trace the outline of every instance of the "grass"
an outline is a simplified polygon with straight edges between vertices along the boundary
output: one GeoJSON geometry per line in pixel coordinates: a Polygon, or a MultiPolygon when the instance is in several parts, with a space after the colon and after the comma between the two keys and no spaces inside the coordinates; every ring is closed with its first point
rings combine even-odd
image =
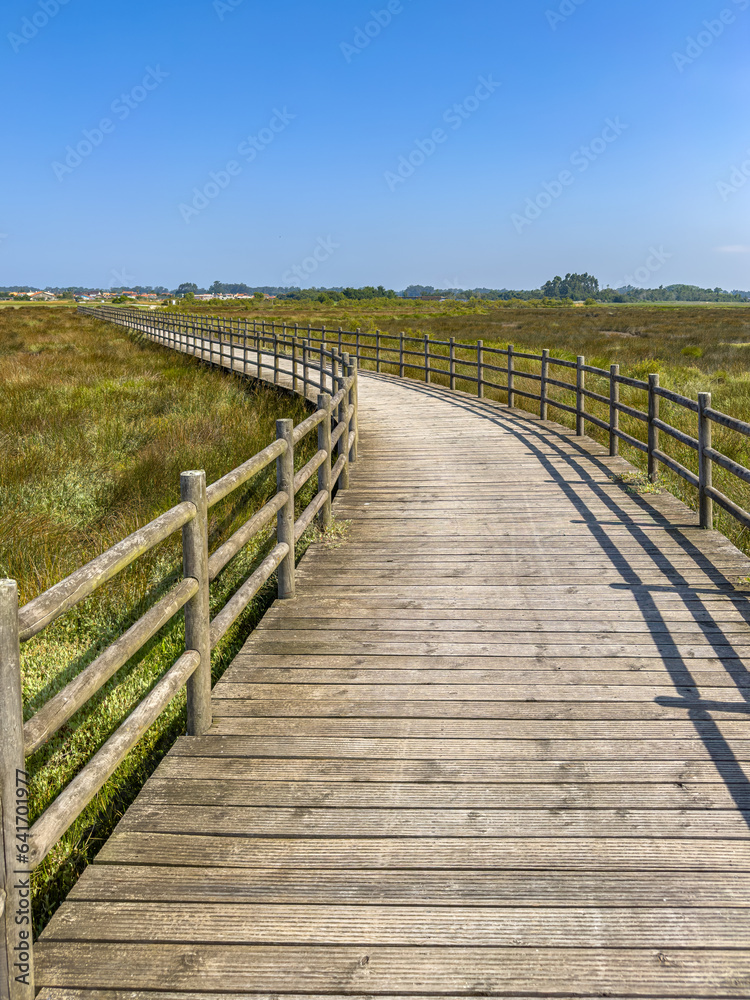
{"type": "MultiPolygon", "coordinates": [[[[59,309],[38,307],[0,310],[0,348],[4,373],[0,391],[0,574],[18,580],[22,604],[179,501],[179,472],[204,467],[210,484],[274,440],[276,418],[304,419],[308,411],[303,402],[267,387],[257,387],[146,342],[137,342],[121,329],[59,309]]],[[[31,716],[181,577],[179,533],[22,648],[25,718],[31,716]]],[[[87,706],[29,760],[32,820],[39,815],[124,719],[184,649],[184,619],[179,615],[118,673],[87,706]]],[[[37,871],[33,878],[35,928],[38,934],[184,726],[184,692],[163,714],[37,871]]],[[[210,528],[212,551],[275,491],[275,468],[271,468],[212,510],[210,528]]],[[[219,609],[267,553],[270,535],[257,539],[232,562],[212,587],[212,615],[219,609]]],[[[275,594],[272,579],[215,651],[212,668],[215,680],[233,658],[275,594]]],[[[298,451],[298,466],[312,456],[313,440],[298,451]]],[[[314,491],[312,484],[299,499],[303,506],[314,491]]]]}

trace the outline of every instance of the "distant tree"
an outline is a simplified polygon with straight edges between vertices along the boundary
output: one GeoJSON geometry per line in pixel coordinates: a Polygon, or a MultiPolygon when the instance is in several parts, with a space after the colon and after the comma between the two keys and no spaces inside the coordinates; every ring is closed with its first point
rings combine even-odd
{"type": "Polygon", "coordinates": [[[176,291],[176,295],[181,296],[187,295],[188,293],[192,293],[194,295],[198,293],[198,286],[194,283],[183,283],[179,285],[176,291]]]}
{"type": "Polygon", "coordinates": [[[558,299],[569,298],[575,301],[597,296],[599,292],[599,282],[595,277],[586,273],[581,274],[567,273],[564,279],[558,276],[544,284],[541,290],[545,297],[558,299]]]}

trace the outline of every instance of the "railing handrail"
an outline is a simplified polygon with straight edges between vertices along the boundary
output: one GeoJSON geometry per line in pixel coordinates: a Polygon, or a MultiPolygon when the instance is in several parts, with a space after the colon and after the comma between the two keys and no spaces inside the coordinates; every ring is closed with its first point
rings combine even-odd
{"type": "MultiPolygon", "coordinates": [[[[710,399],[702,410],[698,401],[660,386],[657,377],[644,380],[620,374],[619,366],[610,366],[609,370],[586,364],[583,356],[574,361],[553,356],[546,348],[539,354],[516,351],[511,343],[506,348],[482,344],[478,355],[476,341],[434,340],[428,335],[389,334],[376,330],[374,334],[319,326],[279,323],[274,320],[225,317],[169,311],[157,317],[180,324],[205,323],[218,336],[258,338],[259,343],[268,344],[272,338],[285,347],[295,347],[301,340],[316,354],[329,343],[351,352],[362,370],[372,363],[379,374],[385,365],[396,366],[401,377],[420,372],[428,384],[443,376],[454,391],[458,382],[474,384],[480,397],[494,390],[504,396],[511,407],[517,396],[540,403],[540,416],[546,420],[549,406],[576,417],[576,435],[584,434],[587,423],[609,433],[610,456],[619,455],[619,441],[647,454],[650,478],[655,478],[661,463],[693,487],[698,479],[700,522],[703,528],[713,528],[712,498],[743,525],[750,523],[750,515],[712,487],[710,473],[692,472],[658,448],[660,431],[683,444],[700,439],[700,427],[695,437],[669,425],[658,416],[658,399],[663,399],[697,416],[699,425],[717,424],[750,438],[750,424],[711,408],[710,399]],[[585,377],[588,373],[609,383],[609,420],[586,411],[584,403],[587,398],[606,405],[607,395],[586,388],[585,377]],[[648,409],[642,410],[619,401],[619,387],[623,386],[649,394],[648,409]],[[619,429],[620,413],[646,424],[648,440],[641,440],[619,429]],[[549,377],[551,366],[576,371],[575,383],[549,377]],[[549,386],[575,394],[575,405],[556,399],[548,393],[549,386]],[[515,363],[520,360],[540,363],[540,373],[522,371],[515,363]],[[489,364],[487,357],[507,357],[507,367],[489,364]],[[504,386],[491,380],[488,373],[508,376],[504,386]],[[516,379],[525,379],[528,389],[517,389],[516,379]],[[539,392],[533,392],[530,383],[539,383],[539,392]],[[448,347],[447,354],[434,350],[448,347]],[[458,356],[462,351],[470,357],[458,356]]],[[[710,447],[698,450],[699,465],[715,463],[745,482],[750,470],[710,447]]],[[[131,313],[141,317],[155,315],[153,311],[109,308],[111,313],[131,313]]],[[[315,364],[308,359],[307,368],[317,370],[315,364]]]]}

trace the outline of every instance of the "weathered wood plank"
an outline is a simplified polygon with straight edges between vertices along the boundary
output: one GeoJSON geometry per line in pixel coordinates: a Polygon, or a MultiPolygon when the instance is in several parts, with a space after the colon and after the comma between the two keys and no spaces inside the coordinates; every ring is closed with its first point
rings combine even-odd
{"type": "Polygon", "coordinates": [[[147,866],[96,863],[86,870],[71,891],[69,899],[78,901],[247,903],[329,905],[483,906],[554,908],[611,906],[614,901],[624,907],[750,907],[750,872],[712,872],[710,879],[702,872],[606,872],[454,870],[417,869],[413,870],[313,869],[147,866]]]}
{"type": "MultiPolygon", "coordinates": [[[[617,701],[618,693],[624,698],[633,698],[633,690],[611,688],[612,698],[608,701],[605,693],[590,689],[580,692],[574,688],[540,688],[535,702],[528,699],[537,694],[531,687],[518,694],[519,700],[513,702],[456,700],[441,701],[393,699],[389,701],[310,699],[304,701],[282,699],[246,700],[216,697],[214,701],[214,717],[265,718],[386,718],[564,720],[683,720],[691,711],[710,712],[710,718],[716,722],[749,717],[750,711],[740,693],[731,688],[715,689],[715,700],[708,701],[705,692],[701,696],[678,694],[662,699],[667,703],[617,701]],[[602,700],[570,701],[574,695],[602,700]]],[[[662,688],[651,691],[654,698],[662,698],[662,688]]],[[[512,691],[504,696],[514,696],[512,691]]]]}
{"type": "Polygon", "coordinates": [[[538,948],[400,948],[376,946],[269,946],[185,944],[96,944],[73,942],[45,942],[38,950],[40,980],[49,986],[79,985],[90,988],[115,988],[148,989],[151,984],[168,982],[176,990],[242,991],[250,981],[256,991],[273,991],[282,984],[286,990],[381,994],[391,992],[500,995],[556,992],[563,977],[568,992],[587,995],[622,993],[653,997],[683,993],[688,996],[717,997],[746,997],[750,976],[750,953],[746,951],[678,949],[673,950],[582,948],[572,949],[538,948]]]}
{"type": "MultiPolygon", "coordinates": [[[[38,1000],[216,1000],[218,995],[224,1000],[300,1000],[301,994],[291,994],[275,991],[271,994],[224,992],[218,994],[214,992],[170,992],[138,991],[84,990],[57,988],[45,990],[38,994],[38,1000]]],[[[304,994],[304,1000],[372,1000],[372,994],[328,993],[324,995],[304,994]]],[[[423,994],[378,994],[379,1000],[434,1000],[434,993],[428,997],[423,994]]],[[[536,994],[537,1000],[580,1000],[567,994],[554,993],[554,994],[536,994]]],[[[528,996],[504,997],[504,1000],[528,1000],[528,996]]],[[[695,997],[672,997],[671,1000],[695,1000],[695,997]]],[[[631,1000],[628,998],[611,996],[609,1000],[631,1000]]]]}
{"type": "Polygon", "coordinates": [[[117,828],[123,835],[132,832],[201,834],[208,830],[218,836],[288,837],[306,837],[338,839],[396,837],[429,838],[532,838],[536,837],[597,838],[646,838],[747,840],[750,816],[737,810],[663,809],[531,809],[422,809],[410,805],[406,808],[293,808],[189,805],[181,806],[139,799],[130,808],[117,828]]]}
{"type": "Polygon", "coordinates": [[[630,740],[504,739],[439,739],[373,738],[259,737],[243,735],[245,724],[254,720],[225,718],[218,721],[211,737],[191,739],[189,755],[276,757],[327,757],[408,760],[580,761],[603,760],[680,760],[684,758],[700,761],[750,761],[750,739],[732,740],[731,745],[720,739],[630,740]]]}
{"type": "Polygon", "coordinates": [[[267,782],[245,779],[218,781],[209,773],[202,777],[198,759],[184,770],[192,777],[153,777],[138,799],[139,805],[168,812],[174,806],[254,807],[382,809],[384,801],[392,804],[403,803],[410,809],[548,809],[588,809],[723,810],[750,809],[750,789],[742,784],[730,785],[720,782],[702,784],[686,782],[639,784],[567,783],[520,784],[478,783],[459,785],[398,782],[367,784],[323,781],[267,782]]]}
{"type": "Polygon", "coordinates": [[[743,949],[750,938],[750,908],[674,908],[572,907],[562,910],[551,908],[440,907],[358,906],[309,906],[218,903],[106,902],[73,903],[53,918],[44,934],[44,942],[132,942],[167,943],[209,941],[216,944],[367,945],[522,948],[573,948],[583,940],[598,948],[720,948],[743,949]]]}
{"type": "Polygon", "coordinates": [[[493,870],[642,871],[665,872],[750,872],[750,843],[747,838],[737,840],[617,837],[527,838],[427,838],[417,837],[333,839],[329,837],[267,838],[256,836],[225,836],[138,832],[114,833],[97,857],[97,863],[276,868],[395,869],[430,868],[473,869],[479,866],[493,870]]]}

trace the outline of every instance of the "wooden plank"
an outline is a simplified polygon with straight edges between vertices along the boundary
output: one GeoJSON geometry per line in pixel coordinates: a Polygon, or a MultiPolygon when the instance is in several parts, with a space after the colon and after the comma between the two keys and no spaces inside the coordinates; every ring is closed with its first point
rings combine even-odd
{"type": "Polygon", "coordinates": [[[563,909],[506,907],[403,907],[395,905],[318,906],[279,904],[110,902],[75,902],[54,916],[44,933],[44,942],[132,942],[167,943],[209,941],[215,944],[368,945],[392,945],[407,947],[575,948],[584,940],[599,948],[746,948],[750,935],[750,908],[678,908],[570,907],[563,909]]]}
{"type": "MultiPolygon", "coordinates": [[[[220,995],[213,992],[171,992],[102,990],[97,988],[96,991],[58,988],[42,990],[38,995],[38,1000],[216,1000],[218,995],[224,1000],[300,1000],[300,994],[291,994],[275,991],[271,994],[265,993],[239,993],[222,991],[220,995]]],[[[304,1000],[372,1000],[372,994],[326,993],[325,995],[317,994],[304,994],[304,1000]]],[[[434,994],[429,997],[423,994],[378,994],[379,1000],[434,1000],[434,994]]],[[[567,994],[556,993],[544,995],[537,994],[538,1000],[580,1000],[567,994]]],[[[504,1000],[528,1000],[528,996],[505,997],[504,1000]]],[[[689,998],[672,996],[671,1000],[695,1000],[694,996],[689,998]]],[[[611,996],[609,1000],[631,1000],[628,998],[611,996]]]]}
{"type": "Polygon", "coordinates": [[[486,760],[501,761],[524,760],[544,761],[639,760],[680,760],[684,758],[700,761],[750,761],[750,739],[733,740],[731,746],[721,739],[622,740],[528,739],[434,739],[317,737],[276,737],[243,735],[244,726],[253,720],[223,718],[214,726],[213,736],[191,740],[190,755],[276,757],[326,757],[409,760],[486,760]]]}
{"type": "Polygon", "coordinates": [[[253,647],[259,654],[302,655],[362,655],[368,653],[375,655],[429,656],[433,654],[461,657],[469,656],[570,657],[586,656],[596,658],[639,656],[670,656],[692,661],[701,655],[711,655],[725,659],[742,659],[750,656],[750,646],[737,644],[719,643],[703,645],[654,640],[645,634],[638,643],[604,642],[577,643],[573,641],[524,643],[520,642],[452,641],[436,635],[425,641],[378,637],[358,640],[356,635],[326,640],[324,633],[313,634],[305,640],[283,633],[277,638],[270,638],[272,632],[268,631],[256,639],[253,647]]]}
{"type": "MultiPolygon", "coordinates": [[[[39,1000],[216,1000],[217,994],[213,992],[172,992],[114,991],[98,989],[94,992],[87,990],[72,990],[56,988],[49,990],[44,990],[38,994],[39,1000]]],[[[274,991],[273,994],[225,992],[220,993],[222,1000],[299,1000],[301,994],[291,994],[274,991]]],[[[305,1000],[371,1000],[373,995],[330,993],[324,995],[304,994],[305,1000]]],[[[434,995],[428,998],[423,994],[399,994],[377,994],[381,1000],[434,1000],[434,995]]],[[[542,1000],[579,1000],[568,995],[556,994],[535,995],[542,1000]]],[[[505,1000],[528,1000],[528,997],[516,997],[506,997],[505,1000]]],[[[629,998],[613,997],[610,1000],[629,1000],[629,998]]],[[[672,1000],[696,1000],[692,998],[672,998],[672,1000]]]]}
{"type": "Polygon", "coordinates": [[[680,994],[705,997],[746,997],[750,978],[750,951],[677,949],[666,951],[647,949],[464,948],[459,949],[333,946],[274,946],[183,944],[94,944],[79,942],[44,942],[38,949],[38,981],[48,987],[69,985],[72,980],[89,989],[123,987],[140,990],[167,980],[174,990],[242,991],[250,981],[256,991],[288,990],[380,994],[387,992],[492,995],[555,993],[563,977],[569,993],[587,995],[626,993],[646,997],[680,994]]]}
{"type": "MultiPolygon", "coordinates": [[[[229,837],[250,834],[255,837],[352,839],[393,837],[482,839],[487,838],[647,838],[744,840],[748,838],[748,815],[735,810],[667,809],[531,809],[425,809],[412,806],[396,808],[293,808],[189,805],[180,806],[139,798],[129,809],[117,828],[123,834],[131,832],[201,834],[208,830],[214,835],[229,837]]],[[[477,857],[482,857],[483,845],[479,842],[470,851],[477,857]]]]}
{"type": "Polygon", "coordinates": [[[213,780],[292,781],[379,782],[464,783],[544,783],[551,784],[577,782],[615,784],[713,783],[722,780],[733,786],[746,784],[747,780],[743,767],[730,759],[717,763],[692,759],[599,761],[594,760],[508,761],[457,760],[357,759],[256,756],[249,754],[234,756],[226,752],[225,741],[204,747],[202,755],[193,753],[194,741],[183,740],[162,762],[156,772],[157,777],[190,777],[213,780]]]}
{"type": "Polygon", "coordinates": [[[688,741],[699,735],[715,739],[721,737],[732,743],[750,738],[750,726],[747,718],[725,721],[718,726],[711,720],[599,721],[593,720],[513,720],[411,719],[297,719],[249,718],[230,723],[225,719],[220,728],[231,725],[234,731],[249,736],[296,737],[406,740],[439,739],[446,741],[530,740],[635,741],[688,741]]]}
{"type": "Polygon", "coordinates": [[[97,863],[87,868],[69,894],[70,901],[251,903],[317,905],[477,906],[554,908],[611,906],[614,900],[623,907],[695,907],[750,908],[750,872],[712,872],[709,879],[703,872],[605,872],[454,870],[314,870],[309,869],[115,865],[97,863]]]}
{"type": "Polygon", "coordinates": [[[115,832],[97,856],[97,863],[118,864],[279,868],[358,869],[411,869],[415,868],[517,870],[617,871],[692,872],[750,872],[750,843],[747,838],[733,840],[676,838],[592,837],[472,838],[381,837],[333,839],[329,837],[269,838],[257,836],[227,836],[142,832],[115,832]]]}
{"type": "MultiPolygon", "coordinates": [[[[350,683],[345,677],[337,684],[323,683],[296,684],[291,676],[285,683],[269,684],[225,683],[214,693],[215,703],[221,716],[221,704],[234,703],[236,699],[245,699],[251,703],[256,700],[290,700],[301,703],[311,700],[338,700],[351,703],[374,700],[387,701],[432,701],[454,704],[464,701],[474,701],[490,704],[514,700],[514,689],[501,684],[441,683],[412,684],[406,683],[384,684],[350,683]]],[[[578,697],[586,701],[600,700],[605,703],[615,700],[619,689],[609,686],[576,685],[573,677],[567,687],[561,684],[550,690],[540,677],[537,685],[530,681],[526,688],[518,687],[515,693],[517,699],[527,701],[532,697],[542,701],[555,701],[556,697],[573,701],[578,697]]],[[[693,704],[697,706],[699,700],[697,688],[674,687],[669,674],[660,675],[638,675],[635,679],[645,683],[619,688],[622,697],[632,700],[640,696],[646,701],[652,687],[654,696],[679,702],[684,712],[693,704]]],[[[750,708],[743,694],[750,693],[747,687],[737,689],[728,675],[725,688],[717,686],[714,690],[744,711],[735,715],[739,721],[750,708]]],[[[550,671],[550,682],[560,681],[559,676],[550,671]]],[[[545,734],[553,736],[554,727],[545,734]]],[[[449,711],[446,707],[445,716],[451,718],[449,711]]],[[[502,719],[501,714],[492,718],[502,719]]]]}
{"type": "MultiPolygon", "coordinates": [[[[620,688],[605,689],[614,695],[609,701],[603,692],[600,700],[572,701],[573,696],[597,698],[600,694],[595,689],[559,688],[539,688],[538,700],[529,702],[529,697],[537,693],[530,688],[518,693],[519,700],[514,702],[399,700],[381,701],[310,699],[306,701],[278,699],[250,700],[214,698],[214,718],[358,718],[465,719],[636,720],[683,720],[694,705],[694,711],[709,712],[714,722],[748,717],[749,711],[741,693],[730,689],[714,689],[717,700],[700,700],[696,694],[686,700],[683,694],[664,698],[666,705],[650,702],[616,701],[619,692],[623,699],[635,697],[634,689],[620,688]]],[[[644,693],[661,698],[663,689],[644,689],[644,693]]],[[[512,691],[503,696],[514,696],[512,691]]]]}
{"type": "Polygon", "coordinates": [[[308,631],[342,632],[350,630],[384,633],[456,633],[467,632],[510,636],[516,632],[554,634],[574,633],[579,636],[600,635],[625,635],[629,637],[641,635],[646,631],[654,637],[663,633],[672,636],[688,634],[705,637],[708,642],[725,636],[743,636],[746,644],[750,639],[750,625],[742,618],[732,621],[718,622],[711,619],[694,621],[686,620],[673,622],[654,620],[646,623],[642,620],[609,621],[592,618],[579,623],[563,619],[560,613],[548,621],[528,616],[524,619],[503,616],[501,620],[497,614],[483,618],[453,616],[426,618],[408,617],[395,619],[387,617],[378,619],[361,617],[335,618],[318,613],[307,617],[267,617],[258,625],[257,633],[292,631],[308,631]]]}
{"type": "Polygon", "coordinates": [[[267,782],[246,779],[215,781],[208,775],[201,777],[200,759],[185,769],[190,778],[152,777],[138,799],[139,805],[168,811],[177,806],[321,808],[383,809],[384,803],[410,809],[592,809],[721,810],[750,809],[750,789],[741,783],[731,786],[718,781],[711,784],[688,783],[614,784],[573,783],[503,784],[499,783],[435,784],[400,782],[367,784],[317,781],[267,782]]]}
{"type": "Polygon", "coordinates": [[[353,676],[363,669],[401,672],[411,670],[434,670],[455,671],[460,675],[463,671],[500,672],[495,677],[512,683],[513,670],[519,676],[532,678],[529,682],[532,686],[543,683],[556,673],[563,678],[579,678],[582,684],[595,684],[600,680],[611,681],[618,675],[631,678],[652,676],[650,683],[660,683],[665,677],[664,670],[676,682],[684,677],[689,687],[701,677],[700,684],[723,685],[722,677],[731,676],[733,684],[746,678],[750,671],[750,661],[741,658],[724,660],[714,655],[696,656],[688,660],[673,655],[609,657],[605,659],[589,656],[558,656],[548,659],[540,657],[466,655],[462,657],[440,653],[429,655],[429,661],[413,654],[311,654],[307,656],[298,654],[266,653],[255,655],[248,648],[237,658],[233,666],[224,676],[226,683],[231,683],[236,673],[239,679],[247,675],[248,668],[261,670],[265,667],[289,669],[290,673],[304,668],[331,669],[331,675],[346,668],[353,676]]]}

